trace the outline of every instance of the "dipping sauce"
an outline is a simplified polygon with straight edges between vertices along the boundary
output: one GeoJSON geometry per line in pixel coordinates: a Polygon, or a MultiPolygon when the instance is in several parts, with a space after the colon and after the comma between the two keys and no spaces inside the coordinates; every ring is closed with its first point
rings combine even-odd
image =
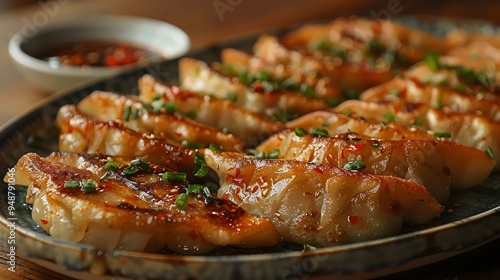
{"type": "Polygon", "coordinates": [[[149,50],[128,44],[114,42],[98,41],[93,41],[89,42],[81,42],[62,45],[55,47],[51,51],[37,57],[48,62],[53,68],[57,68],[62,65],[66,65],[86,67],[114,67],[138,63],[147,63],[152,60],[158,60],[162,56],[149,50]]]}

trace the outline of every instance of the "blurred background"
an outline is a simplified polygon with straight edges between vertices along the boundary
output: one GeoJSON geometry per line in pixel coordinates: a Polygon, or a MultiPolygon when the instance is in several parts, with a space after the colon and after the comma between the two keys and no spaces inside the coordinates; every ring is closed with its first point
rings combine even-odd
{"type": "Polygon", "coordinates": [[[238,0],[192,0],[188,1],[178,0],[105,0],[0,0],[0,74],[0,98],[9,100],[12,104],[0,110],[0,124],[20,113],[21,109],[46,97],[47,93],[40,90],[25,82],[13,66],[7,51],[8,41],[14,33],[22,29],[35,30],[40,26],[77,15],[96,14],[116,14],[142,16],[166,21],[178,26],[186,31],[191,39],[193,49],[198,49],[222,41],[243,36],[268,29],[289,26],[290,24],[319,19],[331,19],[336,17],[356,15],[372,18],[390,18],[406,15],[450,17],[464,19],[477,19],[500,24],[500,1],[496,0],[475,1],[465,0],[384,0],[379,1],[365,0],[334,1],[330,0],[276,0],[272,1],[238,0]]]}

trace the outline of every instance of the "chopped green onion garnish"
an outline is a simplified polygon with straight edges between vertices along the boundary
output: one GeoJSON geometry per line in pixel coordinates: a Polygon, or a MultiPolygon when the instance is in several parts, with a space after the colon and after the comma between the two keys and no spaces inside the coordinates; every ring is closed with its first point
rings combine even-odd
{"type": "Polygon", "coordinates": [[[99,179],[100,181],[104,181],[107,180],[108,176],[109,178],[110,172],[106,171],[99,179]]]}
{"type": "Polygon", "coordinates": [[[366,165],[364,161],[360,160],[352,160],[354,161],[350,161],[344,165],[344,169],[349,170],[362,170],[366,168],[366,165]]]}
{"type": "Polygon", "coordinates": [[[182,182],[186,181],[187,174],[186,173],[176,172],[164,172],[162,176],[162,181],[173,182],[182,182]]]}
{"type": "Polygon", "coordinates": [[[440,67],[439,57],[437,53],[431,52],[433,53],[429,53],[425,56],[424,60],[429,68],[430,68],[430,70],[434,71],[438,70],[441,66],[440,67]]]}
{"type": "Polygon", "coordinates": [[[449,132],[435,132],[434,135],[435,138],[451,138],[452,136],[453,135],[449,132]]]}
{"type": "Polygon", "coordinates": [[[393,122],[395,119],[394,115],[392,113],[388,112],[384,114],[383,117],[386,123],[387,122],[393,122]]]}
{"type": "Polygon", "coordinates": [[[177,112],[178,108],[177,110],[177,104],[174,102],[168,102],[164,104],[164,108],[165,108],[167,113],[172,114],[176,112],[177,112]]]}
{"type": "Polygon", "coordinates": [[[336,45],[334,45],[327,39],[325,39],[316,44],[314,48],[316,50],[318,50],[325,54],[325,55],[333,57],[337,57],[339,58],[343,61],[347,61],[348,57],[347,51],[344,49],[336,45]]]}
{"type": "Polygon", "coordinates": [[[176,207],[180,210],[182,210],[186,209],[189,201],[189,197],[186,193],[182,193],[178,195],[175,201],[175,203],[176,207]]]}
{"type": "Polygon", "coordinates": [[[368,47],[370,51],[375,52],[383,52],[385,50],[385,46],[384,45],[381,41],[374,39],[373,39],[368,42],[368,47]]]}
{"type": "Polygon", "coordinates": [[[422,126],[423,122],[422,124],[422,120],[418,119],[414,120],[414,121],[412,125],[415,126],[420,126],[418,127],[422,126]]]}
{"type": "Polygon", "coordinates": [[[303,247],[303,252],[313,251],[317,249],[316,247],[308,244],[304,244],[303,247]]]}
{"type": "Polygon", "coordinates": [[[346,90],[342,91],[342,95],[346,98],[344,99],[359,99],[360,96],[362,92],[359,90],[349,89],[351,90],[346,90]]]}
{"type": "Polygon", "coordinates": [[[225,127],[222,129],[222,132],[226,134],[230,134],[230,132],[229,128],[225,127]]]}
{"type": "Polygon", "coordinates": [[[189,184],[188,186],[187,184],[187,189],[189,193],[198,194],[200,194],[202,191],[203,186],[199,184],[189,184]]]}
{"type": "Polygon", "coordinates": [[[299,87],[296,80],[292,77],[285,79],[281,84],[282,87],[291,90],[297,90],[299,87]]]}
{"type": "Polygon", "coordinates": [[[223,67],[224,71],[231,75],[232,76],[237,76],[238,74],[234,68],[231,64],[224,64],[223,67]]]}
{"type": "Polygon", "coordinates": [[[373,140],[375,141],[372,141],[371,145],[375,148],[381,147],[380,146],[380,142],[377,140],[373,140]]]}
{"type": "Polygon", "coordinates": [[[250,86],[254,81],[255,83],[255,77],[253,75],[249,74],[247,70],[243,70],[245,71],[241,71],[238,76],[240,81],[246,85],[246,86],[250,86]]]}
{"type": "Polygon", "coordinates": [[[119,162],[111,161],[110,161],[106,163],[104,167],[107,170],[115,170],[119,168],[120,164],[119,162]]]}
{"type": "Polygon", "coordinates": [[[154,112],[154,110],[153,106],[149,104],[143,103],[142,106],[146,111],[150,112],[154,112]]]}
{"type": "Polygon", "coordinates": [[[209,171],[209,168],[207,164],[205,163],[201,163],[203,164],[200,164],[198,169],[192,170],[196,172],[192,173],[197,177],[203,177],[207,175],[209,171]]]}
{"type": "Polygon", "coordinates": [[[204,148],[205,146],[205,144],[201,142],[189,142],[185,140],[184,139],[181,143],[181,146],[185,148],[204,148]]]}
{"type": "Polygon", "coordinates": [[[350,112],[352,111],[348,108],[344,110],[343,114],[347,116],[350,116],[352,112],[350,112]]]}
{"type": "Polygon", "coordinates": [[[152,111],[152,112],[156,113],[160,112],[163,107],[165,103],[161,100],[155,100],[151,103],[152,111]]]}
{"type": "Polygon", "coordinates": [[[131,175],[136,173],[140,171],[140,169],[138,165],[131,165],[123,169],[123,174],[126,175],[131,175]]]}
{"type": "Polygon", "coordinates": [[[142,160],[137,158],[138,159],[131,160],[130,163],[131,165],[135,165],[141,167],[139,168],[146,172],[150,172],[151,170],[149,163],[146,162],[142,160]]]}
{"type": "Polygon", "coordinates": [[[255,157],[256,158],[262,158],[264,157],[264,153],[260,151],[252,149],[251,149],[247,151],[247,153],[255,157]]]}
{"type": "Polygon", "coordinates": [[[280,152],[280,150],[276,148],[272,151],[274,152],[266,153],[264,153],[264,158],[269,159],[275,159],[279,158],[280,152]]]}
{"type": "Polygon", "coordinates": [[[195,165],[200,165],[204,163],[206,163],[205,160],[204,155],[198,152],[196,152],[194,157],[194,161],[195,165]]]}
{"type": "Polygon", "coordinates": [[[458,76],[468,83],[473,83],[477,82],[477,79],[475,74],[473,70],[469,68],[462,66],[456,66],[454,69],[458,76]]]}
{"type": "Polygon", "coordinates": [[[460,92],[464,92],[466,88],[467,87],[463,84],[457,84],[454,88],[455,91],[460,92]]]}
{"type": "Polygon", "coordinates": [[[280,90],[281,89],[280,86],[277,82],[263,81],[261,84],[264,90],[264,92],[275,92],[280,90]]]}
{"type": "Polygon", "coordinates": [[[309,129],[309,133],[314,136],[321,137],[329,137],[329,134],[327,130],[326,129],[318,128],[314,128],[314,127],[309,129]]]}
{"type": "Polygon", "coordinates": [[[208,203],[212,203],[214,199],[213,198],[210,188],[205,186],[204,188],[203,186],[202,193],[205,199],[205,203],[210,204],[208,203]]]}
{"type": "Polygon", "coordinates": [[[225,99],[230,101],[234,103],[235,102],[237,101],[237,95],[235,93],[231,92],[227,93],[227,94],[225,99]]]}
{"type": "Polygon", "coordinates": [[[279,122],[284,123],[288,122],[288,118],[287,114],[283,111],[278,109],[274,110],[273,111],[272,120],[279,122]]]}
{"type": "Polygon", "coordinates": [[[76,188],[80,186],[81,182],[79,181],[73,180],[69,180],[64,183],[64,187],[69,188],[76,188]]]}
{"type": "Polygon", "coordinates": [[[330,107],[334,107],[338,106],[341,102],[341,101],[335,98],[328,98],[326,101],[327,105],[330,107]]]}
{"type": "Polygon", "coordinates": [[[471,84],[476,83],[482,84],[482,85],[487,87],[491,85],[494,81],[495,77],[491,75],[487,75],[484,71],[475,71],[467,67],[462,66],[458,65],[460,66],[449,66],[448,68],[454,69],[457,75],[457,76],[467,83],[471,84]]]}
{"type": "Polygon", "coordinates": [[[270,73],[267,71],[263,70],[263,71],[256,73],[255,76],[256,79],[262,81],[269,81],[271,77],[270,73]]]}
{"type": "Polygon", "coordinates": [[[146,163],[141,160],[141,159],[136,158],[136,159],[131,160],[130,163],[130,164],[135,165],[140,165],[144,163],[146,163]]]}
{"type": "Polygon", "coordinates": [[[250,150],[247,152],[257,158],[262,159],[278,159],[280,154],[280,150],[276,148],[272,151],[274,152],[266,152],[266,153],[256,150],[250,150]]]}
{"type": "Polygon", "coordinates": [[[124,108],[123,119],[125,122],[129,121],[129,120],[131,113],[131,106],[127,106],[124,108]]]}
{"type": "Polygon", "coordinates": [[[440,81],[439,80],[438,85],[441,86],[445,87],[449,85],[449,81],[446,79],[444,79],[440,81]]]}
{"type": "Polygon", "coordinates": [[[324,51],[329,51],[333,46],[331,42],[327,39],[321,41],[315,45],[314,49],[324,51]]]}
{"type": "Polygon", "coordinates": [[[196,111],[192,110],[190,110],[188,111],[183,113],[183,115],[191,119],[195,119],[197,115],[196,111]]]}
{"type": "Polygon", "coordinates": [[[489,159],[493,159],[494,157],[493,151],[492,150],[490,146],[485,150],[485,152],[489,159]]]}
{"type": "Polygon", "coordinates": [[[209,146],[209,149],[216,152],[222,152],[222,147],[214,144],[212,142],[209,146]]]}
{"type": "Polygon", "coordinates": [[[131,116],[133,120],[137,119],[140,115],[140,110],[136,108],[136,110],[135,108],[132,112],[132,116],[131,116]]]}
{"type": "Polygon", "coordinates": [[[97,182],[91,179],[90,179],[82,182],[81,188],[82,192],[87,194],[89,193],[93,193],[97,191],[97,182]]]}
{"type": "Polygon", "coordinates": [[[311,98],[315,98],[316,96],[316,91],[311,87],[305,83],[302,83],[300,86],[300,92],[304,94],[306,97],[311,98]]]}
{"type": "Polygon", "coordinates": [[[487,75],[486,73],[482,72],[478,72],[477,74],[476,72],[476,77],[479,82],[483,85],[487,87],[494,83],[495,77],[494,75],[487,75]]]}
{"type": "Polygon", "coordinates": [[[300,127],[296,127],[298,128],[295,128],[295,135],[300,136],[298,137],[303,137],[307,135],[308,134],[306,130],[300,127]]]}

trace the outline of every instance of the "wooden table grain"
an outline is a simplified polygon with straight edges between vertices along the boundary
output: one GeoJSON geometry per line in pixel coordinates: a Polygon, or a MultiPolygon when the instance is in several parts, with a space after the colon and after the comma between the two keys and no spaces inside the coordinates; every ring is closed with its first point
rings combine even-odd
{"type": "MultiPolygon", "coordinates": [[[[140,1],[128,0],[111,0],[107,1],[93,0],[81,1],[54,0],[41,2],[21,9],[0,11],[0,126],[50,95],[27,83],[15,69],[8,56],[7,47],[8,41],[14,33],[30,24],[42,24],[45,17],[48,21],[59,20],[82,14],[112,14],[142,16],[167,21],[184,29],[191,38],[193,49],[200,49],[213,44],[271,28],[277,28],[304,21],[354,15],[369,17],[382,17],[402,15],[430,15],[462,18],[466,19],[473,18],[489,21],[500,26],[500,3],[496,1],[430,1],[394,0],[380,1],[358,0],[343,1],[323,0],[277,0],[273,1],[227,0],[193,0],[189,1],[175,0],[144,0],[140,1]]],[[[500,279],[500,239],[452,258],[419,268],[384,277],[384,279],[500,279]]],[[[0,279],[20,280],[25,279],[73,279],[38,265],[21,256],[16,257],[16,273],[8,271],[7,245],[0,241],[0,279]]]]}

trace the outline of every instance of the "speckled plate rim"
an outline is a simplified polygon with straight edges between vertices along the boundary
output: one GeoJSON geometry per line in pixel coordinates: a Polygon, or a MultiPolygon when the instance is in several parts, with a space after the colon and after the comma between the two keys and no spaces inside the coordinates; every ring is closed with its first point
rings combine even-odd
{"type": "MultiPolygon", "coordinates": [[[[87,276],[101,275],[107,270],[109,276],[109,270],[113,267],[106,267],[104,271],[95,261],[109,258],[116,259],[129,258],[133,260],[142,259],[159,263],[177,262],[190,263],[203,263],[207,264],[224,263],[231,265],[238,263],[271,263],[283,260],[293,260],[288,267],[301,267],[305,263],[317,260],[324,263],[331,257],[335,255],[346,255],[346,259],[355,252],[361,252],[376,248],[381,248],[394,243],[403,243],[429,237],[436,234],[444,234],[443,239],[447,239],[449,233],[465,230],[467,232],[475,232],[483,227],[497,226],[490,229],[488,234],[480,233],[475,235],[459,234],[465,238],[456,243],[452,242],[447,246],[440,248],[436,247],[429,251],[417,251],[412,252],[406,251],[407,255],[399,255],[396,261],[388,262],[391,264],[367,269],[344,271],[336,275],[336,279],[365,278],[379,277],[417,267],[445,259],[478,247],[494,240],[500,236],[500,206],[487,211],[458,221],[418,231],[370,241],[325,248],[320,248],[312,252],[294,252],[268,253],[248,255],[212,256],[191,256],[167,255],[121,251],[104,252],[82,244],[76,244],[53,238],[45,234],[40,234],[22,227],[16,229],[19,238],[24,238],[31,241],[28,246],[37,246],[42,245],[57,248],[61,251],[72,251],[83,259],[90,258],[88,267],[77,268],[69,266],[62,260],[49,254],[45,255],[43,251],[33,255],[29,251],[20,253],[32,259],[48,261],[61,267],[58,271],[69,276],[87,278],[87,276]],[[74,274],[69,270],[82,271],[94,271],[87,274],[74,274]]],[[[7,221],[3,215],[0,219],[0,238],[6,241],[7,221]]],[[[332,274],[306,270],[305,267],[303,272],[309,272],[314,276],[328,276],[332,274]]],[[[126,275],[119,275],[133,278],[142,276],[133,274],[126,275]]],[[[115,277],[116,270],[111,275],[115,277]]]]}
{"type": "MultiPolygon", "coordinates": [[[[174,262],[191,263],[221,263],[234,264],[261,263],[285,261],[287,267],[291,267],[302,264],[309,259],[318,260],[317,268],[312,271],[304,271],[313,276],[337,275],[345,278],[354,275],[375,275],[379,276],[422,265],[449,257],[471,249],[500,237],[500,205],[478,214],[453,222],[391,237],[370,241],[325,248],[320,248],[312,252],[283,252],[246,255],[212,256],[190,256],[168,255],[119,251],[103,252],[86,245],[72,243],[52,238],[46,234],[40,234],[24,227],[17,227],[16,231],[21,242],[28,241],[21,245],[19,254],[42,260],[75,270],[92,271],[99,274],[99,265],[95,268],[96,264],[95,260],[105,258],[108,272],[124,274],[129,277],[141,277],[145,274],[120,271],[120,267],[113,266],[113,260],[121,260],[128,257],[132,260],[142,259],[162,263],[174,262]],[[421,243],[430,236],[441,234],[445,236],[449,233],[465,230],[480,232],[475,235],[468,235],[459,242],[451,242],[444,246],[412,252],[391,261],[390,269],[386,273],[387,265],[356,269],[336,270],[339,266],[324,265],[327,259],[321,257],[347,256],[381,248],[387,245],[417,240],[421,243]],[[28,247],[47,246],[55,248],[59,251],[71,251],[80,255],[80,260],[86,260],[80,267],[69,264],[52,253],[43,251],[35,252],[28,247]],[[410,264],[419,259],[423,260],[415,264],[410,264]]],[[[99,87],[103,82],[143,71],[145,69],[136,69],[115,77],[78,85],[62,93],[53,95],[38,103],[0,127],[0,139],[2,139],[18,126],[28,123],[36,115],[38,111],[51,104],[65,100],[74,94],[76,90],[90,89],[93,85],[99,87]]],[[[0,219],[0,236],[3,242],[7,239],[9,231],[7,218],[2,215],[0,219]]],[[[177,63],[178,58],[167,63],[177,63]]]]}

